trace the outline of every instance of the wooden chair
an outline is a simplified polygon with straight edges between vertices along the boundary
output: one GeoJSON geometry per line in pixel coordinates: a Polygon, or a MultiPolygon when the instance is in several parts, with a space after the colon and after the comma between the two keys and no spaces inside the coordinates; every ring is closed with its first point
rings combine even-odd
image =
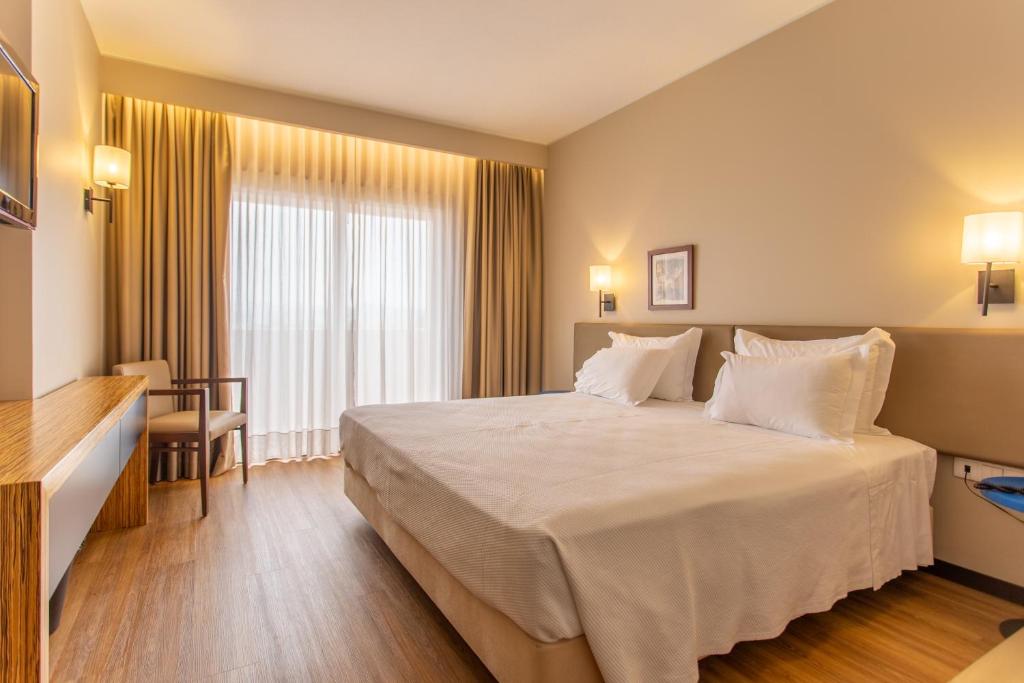
{"type": "Polygon", "coordinates": [[[205,518],[208,511],[208,484],[210,465],[209,458],[212,441],[234,430],[240,430],[243,473],[243,484],[248,483],[247,425],[247,378],[219,378],[171,379],[168,362],[162,360],[152,360],[115,365],[112,371],[116,375],[146,375],[149,379],[149,447],[151,455],[173,452],[197,452],[200,475],[202,514],[205,518]],[[209,387],[224,383],[238,383],[241,387],[240,412],[209,410],[209,387]],[[197,396],[199,403],[198,410],[175,411],[173,397],[186,397],[197,396]]]}

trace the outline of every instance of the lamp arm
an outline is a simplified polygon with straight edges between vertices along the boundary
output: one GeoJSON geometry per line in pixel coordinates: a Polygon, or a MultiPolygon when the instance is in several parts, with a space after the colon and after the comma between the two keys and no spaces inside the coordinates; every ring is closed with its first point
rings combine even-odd
{"type": "Polygon", "coordinates": [[[992,267],[992,262],[987,262],[983,284],[982,315],[986,317],[988,313],[991,277],[992,267]]]}
{"type": "Polygon", "coordinates": [[[96,196],[94,190],[90,187],[84,188],[84,208],[87,213],[93,213],[93,204],[98,201],[109,204],[108,215],[108,223],[113,223],[113,204],[114,206],[113,194],[109,197],[100,197],[96,196]]]}

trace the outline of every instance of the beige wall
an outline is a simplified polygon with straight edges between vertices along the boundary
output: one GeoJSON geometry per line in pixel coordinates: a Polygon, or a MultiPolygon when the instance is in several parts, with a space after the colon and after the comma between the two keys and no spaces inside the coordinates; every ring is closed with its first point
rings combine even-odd
{"type": "Polygon", "coordinates": [[[39,396],[81,376],[100,373],[102,352],[101,269],[102,220],[85,216],[80,196],[90,177],[89,161],[99,130],[98,50],[78,0],[23,0],[11,14],[4,14],[4,32],[40,84],[39,182],[38,225],[34,232],[0,226],[0,316],[4,331],[0,338],[0,400],[39,396]]]}
{"type": "Polygon", "coordinates": [[[80,376],[102,373],[101,247],[107,207],[102,204],[91,217],[82,208],[82,190],[90,183],[92,147],[100,140],[99,53],[79,0],[33,0],[33,72],[40,85],[39,186],[38,226],[33,237],[32,297],[33,319],[33,394],[42,395],[80,376]]]}
{"type": "Polygon", "coordinates": [[[0,0],[0,32],[5,40],[13,49],[21,61],[26,67],[31,68],[31,33],[32,5],[31,0],[0,0]]]}
{"type": "Polygon", "coordinates": [[[27,398],[32,396],[32,303],[31,298],[32,276],[32,234],[28,231],[0,224],[0,401],[27,398]]]}
{"type": "Polygon", "coordinates": [[[935,556],[948,562],[984,573],[1024,587],[1024,550],[1020,541],[1021,524],[994,507],[978,499],[964,484],[962,480],[952,475],[953,456],[940,455],[938,470],[933,498],[935,527],[935,556]]]}
{"type": "MultiPolygon", "coordinates": [[[[32,273],[32,234],[27,231],[0,224],[0,400],[27,398],[32,394],[32,305],[31,301],[32,273]]],[[[31,0],[3,0],[0,4],[0,34],[13,49],[24,66],[31,70],[31,0]]]]}
{"type": "MultiPolygon", "coordinates": [[[[1024,206],[1024,88],[1024,56],[1018,30],[1024,23],[1024,4],[1015,0],[840,0],[554,144],[549,151],[545,251],[545,387],[571,386],[572,323],[596,318],[596,295],[587,290],[587,265],[612,263],[619,308],[609,321],[800,323],[1018,327],[1024,324],[1024,306],[998,306],[983,320],[975,304],[975,269],[958,263],[963,214],[1024,206]],[[696,245],[695,311],[649,312],[646,308],[646,251],[690,242],[696,245]]],[[[1024,585],[1024,543],[1009,551],[982,502],[961,499],[943,465],[935,495],[938,556],[1024,585]]]]}
{"type": "Polygon", "coordinates": [[[541,145],[322,100],[232,83],[109,57],[102,57],[101,87],[104,92],[131,96],[331,131],[487,159],[493,159],[542,168],[547,165],[547,147],[541,145]]]}

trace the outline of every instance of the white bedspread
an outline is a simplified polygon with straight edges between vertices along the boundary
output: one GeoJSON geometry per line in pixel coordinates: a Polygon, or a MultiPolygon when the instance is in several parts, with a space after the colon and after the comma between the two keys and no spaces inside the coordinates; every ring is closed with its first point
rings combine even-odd
{"type": "Polygon", "coordinates": [[[796,616],[828,609],[851,590],[880,586],[903,571],[932,563],[929,501],[935,470],[935,451],[897,436],[858,436],[854,445],[833,444],[746,426],[707,422],[701,415],[702,404],[653,401],[631,408],[577,393],[528,397],[363,407],[344,412],[341,423],[345,460],[377,491],[384,509],[476,596],[503,612],[537,640],[554,641],[584,634],[607,681],[693,681],[699,657],[726,652],[739,641],[776,637],[796,616]]]}

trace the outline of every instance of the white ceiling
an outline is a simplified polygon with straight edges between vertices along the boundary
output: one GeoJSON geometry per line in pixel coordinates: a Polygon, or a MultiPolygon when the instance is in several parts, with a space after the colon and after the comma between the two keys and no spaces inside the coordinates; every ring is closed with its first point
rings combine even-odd
{"type": "Polygon", "coordinates": [[[550,143],[586,125],[821,6],[828,0],[379,0],[81,0],[103,54],[230,81],[312,96],[539,143],[550,143]]]}

